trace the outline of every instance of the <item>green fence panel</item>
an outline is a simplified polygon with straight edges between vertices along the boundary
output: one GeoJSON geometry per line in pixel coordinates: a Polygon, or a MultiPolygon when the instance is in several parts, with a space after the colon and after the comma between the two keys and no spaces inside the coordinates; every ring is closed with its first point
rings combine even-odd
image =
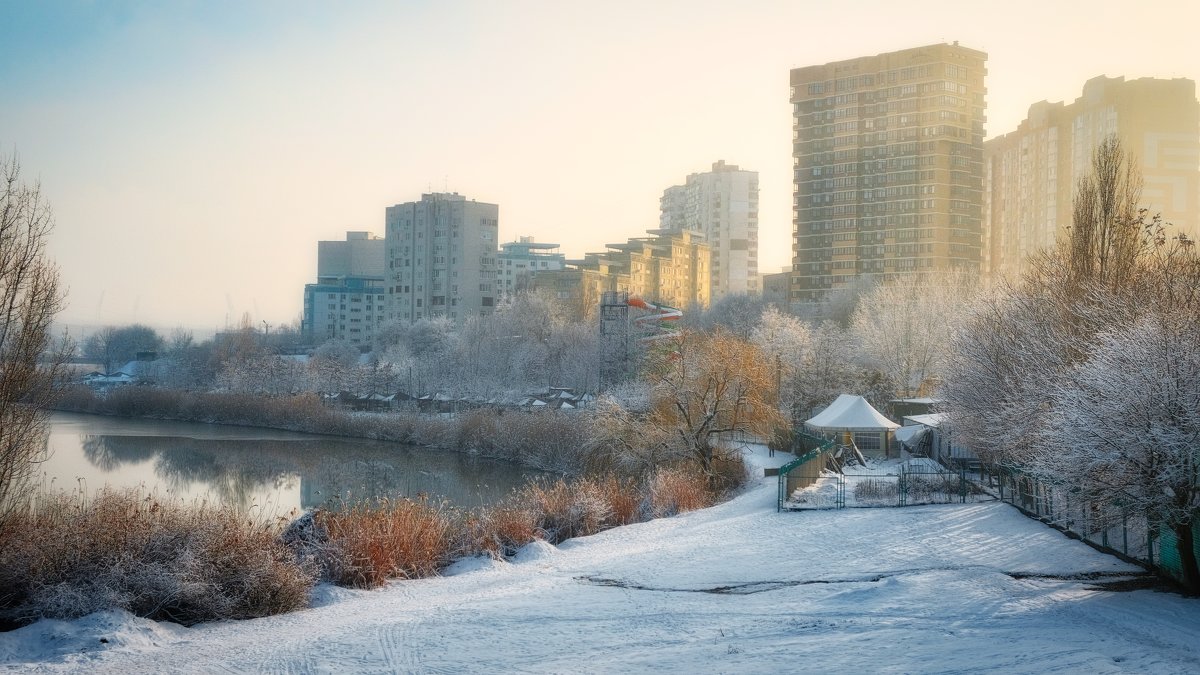
{"type": "MultiPolygon", "coordinates": [[[[1177,579],[1182,580],[1183,576],[1180,549],[1180,544],[1174,531],[1170,528],[1164,526],[1159,528],[1158,534],[1159,542],[1159,556],[1158,567],[1177,579]]],[[[1200,521],[1193,524],[1193,552],[1200,559],[1200,521]]]]}

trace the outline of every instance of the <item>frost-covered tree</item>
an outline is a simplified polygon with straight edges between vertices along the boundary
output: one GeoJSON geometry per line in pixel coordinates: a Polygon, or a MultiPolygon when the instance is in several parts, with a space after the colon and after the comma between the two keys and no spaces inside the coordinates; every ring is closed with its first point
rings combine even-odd
{"type": "Polygon", "coordinates": [[[940,378],[952,337],[958,330],[973,299],[977,284],[974,278],[963,272],[926,276],[910,275],[901,277],[876,286],[860,298],[852,318],[852,329],[858,343],[879,371],[897,387],[896,393],[906,397],[916,395],[940,378]]]}
{"type": "Polygon", "coordinates": [[[308,369],[312,388],[317,391],[332,393],[353,389],[350,384],[359,361],[359,350],[347,341],[340,339],[333,339],[324,343],[312,352],[308,362],[308,369]]]}
{"type": "Polygon", "coordinates": [[[109,326],[92,333],[83,343],[83,355],[103,365],[106,372],[111,372],[134,360],[139,352],[157,352],[162,349],[163,341],[160,335],[151,327],[141,324],[134,324],[120,327],[109,326]]]}
{"type": "Polygon", "coordinates": [[[751,341],[772,361],[776,370],[775,381],[781,408],[790,411],[796,408],[796,394],[800,390],[798,380],[806,364],[812,357],[812,333],[807,325],[796,317],[785,314],[770,306],[763,313],[758,324],[751,333],[751,341]]]}
{"type": "Polygon", "coordinates": [[[1168,238],[1166,226],[1135,207],[1139,186],[1117,144],[1110,140],[1097,149],[1092,180],[1082,182],[1076,199],[1073,229],[1057,249],[1035,258],[1030,272],[1017,284],[1003,284],[978,304],[954,346],[944,390],[957,434],[984,457],[1034,472],[1046,480],[1101,504],[1119,504],[1144,511],[1151,521],[1171,527],[1185,545],[1185,581],[1194,589],[1200,579],[1190,554],[1191,526],[1196,512],[1197,395],[1200,311],[1200,259],[1187,237],[1168,238]]]}
{"type": "Polygon", "coordinates": [[[767,305],[760,297],[743,294],[725,295],[718,300],[709,308],[705,310],[684,312],[683,325],[693,330],[712,331],[719,329],[726,333],[747,341],[761,319],[767,305]]]}
{"type": "Polygon", "coordinates": [[[1151,314],[1130,325],[1120,325],[1099,335],[1090,358],[1074,367],[1054,385],[1045,425],[1041,427],[1042,446],[1048,449],[1031,460],[1032,469],[1050,481],[1069,484],[1088,497],[1117,502],[1171,528],[1177,537],[1186,586],[1200,591],[1200,574],[1194,553],[1193,528],[1200,514],[1200,324],[1195,313],[1176,312],[1168,314],[1151,314]]]}
{"type": "Polygon", "coordinates": [[[827,405],[840,394],[858,390],[860,371],[855,361],[856,349],[851,335],[834,322],[826,320],[811,330],[809,348],[800,361],[798,369],[790,380],[789,391],[784,395],[791,400],[791,415],[793,424],[798,424],[809,418],[814,408],[827,405]]]}
{"type": "Polygon", "coordinates": [[[1189,248],[1182,242],[1169,242],[1158,219],[1135,207],[1141,185],[1131,160],[1112,137],[1095,149],[1092,175],[1082,180],[1075,198],[1073,226],[1055,249],[1034,256],[1029,273],[1016,283],[1002,283],[978,303],[954,339],[943,389],[957,433],[981,454],[1000,461],[1023,463],[1040,451],[1037,440],[1055,382],[1074,365],[1087,359],[1096,344],[1095,336],[1111,326],[1136,321],[1152,303],[1148,301],[1171,286],[1162,282],[1178,273],[1189,248]]]}

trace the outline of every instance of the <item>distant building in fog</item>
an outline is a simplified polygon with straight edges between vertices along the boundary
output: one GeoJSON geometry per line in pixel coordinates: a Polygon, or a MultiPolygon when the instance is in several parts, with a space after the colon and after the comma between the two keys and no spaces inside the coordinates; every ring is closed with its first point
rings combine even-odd
{"type": "Polygon", "coordinates": [[[385,268],[385,240],[377,235],[364,231],[347,231],[345,241],[318,241],[317,277],[383,277],[385,268]]]}
{"type": "Polygon", "coordinates": [[[468,199],[456,193],[423,194],[420,201],[400,204],[386,208],[386,290],[388,298],[388,320],[410,322],[425,318],[445,317],[459,323],[471,316],[489,315],[493,310],[498,298],[497,269],[498,206],[468,199]]]}
{"type": "Polygon", "coordinates": [[[712,171],[688,175],[684,184],[670,187],[664,191],[660,201],[660,229],[666,231],[692,230],[704,234],[711,249],[710,284],[712,301],[730,294],[758,294],[758,173],[719,161],[712,165],[712,171]]]}
{"type": "Polygon", "coordinates": [[[302,325],[302,335],[311,345],[333,339],[343,339],[355,345],[365,346],[372,343],[376,330],[383,321],[385,314],[384,291],[385,241],[376,235],[362,231],[346,232],[346,241],[318,241],[317,283],[305,285],[302,325]]]}
{"type": "Polygon", "coordinates": [[[793,277],[789,292],[793,303],[821,300],[833,290],[853,287],[860,276],[870,275],[881,281],[898,276],[954,270],[980,271],[986,53],[953,44],[939,44],[792,70],[794,189],[793,214],[793,277]]]}
{"type": "Polygon", "coordinates": [[[787,266],[777,273],[761,275],[762,300],[766,303],[785,310],[789,307],[789,293],[791,274],[791,267],[787,266]]]}
{"type": "Polygon", "coordinates": [[[562,269],[566,257],[558,251],[560,244],[535,242],[533,237],[522,236],[516,241],[502,244],[497,257],[498,271],[497,280],[498,298],[505,299],[522,290],[532,287],[532,281],[535,275],[545,271],[562,269]]]}
{"type": "Polygon", "coordinates": [[[1079,179],[1090,173],[1093,150],[1107,135],[1118,134],[1126,151],[1138,161],[1144,181],[1142,204],[1193,238],[1200,234],[1200,108],[1193,80],[1145,78],[1127,81],[1123,78],[1096,77],[1085,83],[1081,97],[1071,104],[1042,102],[1032,104],[1028,116],[1014,131],[985,142],[984,273],[991,279],[1022,272],[1031,253],[1053,246],[1057,237],[1071,224],[1073,191],[1079,179]]]}
{"type": "Polygon", "coordinates": [[[534,281],[536,289],[549,289],[560,301],[574,303],[583,313],[597,306],[603,291],[620,291],[639,296],[649,301],[680,308],[707,307],[711,298],[709,269],[711,250],[703,235],[690,230],[672,231],[659,229],[648,231],[649,237],[633,238],[624,243],[607,244],[607,251],[586,254],[583,260],[567,260],[565,269],[539,273],[534,281]]]}

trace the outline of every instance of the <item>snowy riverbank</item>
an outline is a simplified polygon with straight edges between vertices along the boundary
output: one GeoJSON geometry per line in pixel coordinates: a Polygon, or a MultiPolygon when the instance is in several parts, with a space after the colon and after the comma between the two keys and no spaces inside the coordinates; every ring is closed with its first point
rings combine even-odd
{"type": "MultiPolygon", "coordinates": [[[[1136,574],[1140,570],[1070,539],[997,503],[775,514],[775,479],[766,479],[732,501],[706,510],[616,529],[556,546],[530,544],[511,562],[476,559],[457,563],[445,577],[396,583],[378,592],[318,587],[316,608],[282,616],[185,628],[107,612],[72,622],[44,621],[0,636],[0,667],[18,670],[112,672],[624,672],[653,670],[675,672],[977,672],[1195,672],[1200,669],[1200,600],[1152,591],[1112,592],[1063,576],[1136,574]]],[[[781,463],[760,453],[752,458],[756,464],[781,463]]]]}

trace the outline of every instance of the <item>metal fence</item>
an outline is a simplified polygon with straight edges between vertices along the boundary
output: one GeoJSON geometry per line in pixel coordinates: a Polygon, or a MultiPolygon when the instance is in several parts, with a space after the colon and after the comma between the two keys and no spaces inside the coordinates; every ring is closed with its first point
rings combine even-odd
{"type": "Polygon", "coordinates": [[[779,471],[778,510],[825,509],[860,507],[900,506],[989,500],[995,499],[981,488],[973,471],[965,467],[947,468],[930,459],[917,459],[901,465],[889,465],[881,468],[855,467],[838,472],[826,471],[834,448],[834,441],[802,433],[798,434],[793,448],[800,458],[783,466],[779,471]]]}
{"type": "MultiPolygon", "coordinates": [[[[1016,468],[974,463],[947,468],[930,459],[874,469],[853,466],[840,473],[826,470],[835,442],[804,434],[795,447],[804,454],[779,470],[778,510],[831,509],[854,507],[884,507],[1000,500],[1012,505],[1027,515],[1069,533],[1097,547],[1132,561],[1145,564],[1177,579],[1182,579],[1180,544],[1172,530],[1114,502],[1092,499],[1066,488],[1046,483],[1016,468]]],[[[1194,553],[1200,558],[1200,521],[1193,528],[1194,553]]]]}
{"type": "Polygon", "coordinates": [[[1160,529],[1142,514],[1131,512],[1117,504],[1088,498],[1076,492],[1044,482],[1015,468],[1007,467],[991,467],[987,481],[996,491],[1000,499],[1016,507],[1031,517],[1073,534],[1090,543],[1126,557],[1155,567],[1162,559],[1160,529]]]}
{"type": "MultiPolygon", "coordinates": [[[[797,490],[811,486],[819,480],[827,464],[834,441],[799,432],[793,442],[792,452],[799,457],[779,468],[778,479],[777,512],[782,510],[790,495],[797,490]]],[[[816,508],[832,508],[831,504],[816,508]]]]}

